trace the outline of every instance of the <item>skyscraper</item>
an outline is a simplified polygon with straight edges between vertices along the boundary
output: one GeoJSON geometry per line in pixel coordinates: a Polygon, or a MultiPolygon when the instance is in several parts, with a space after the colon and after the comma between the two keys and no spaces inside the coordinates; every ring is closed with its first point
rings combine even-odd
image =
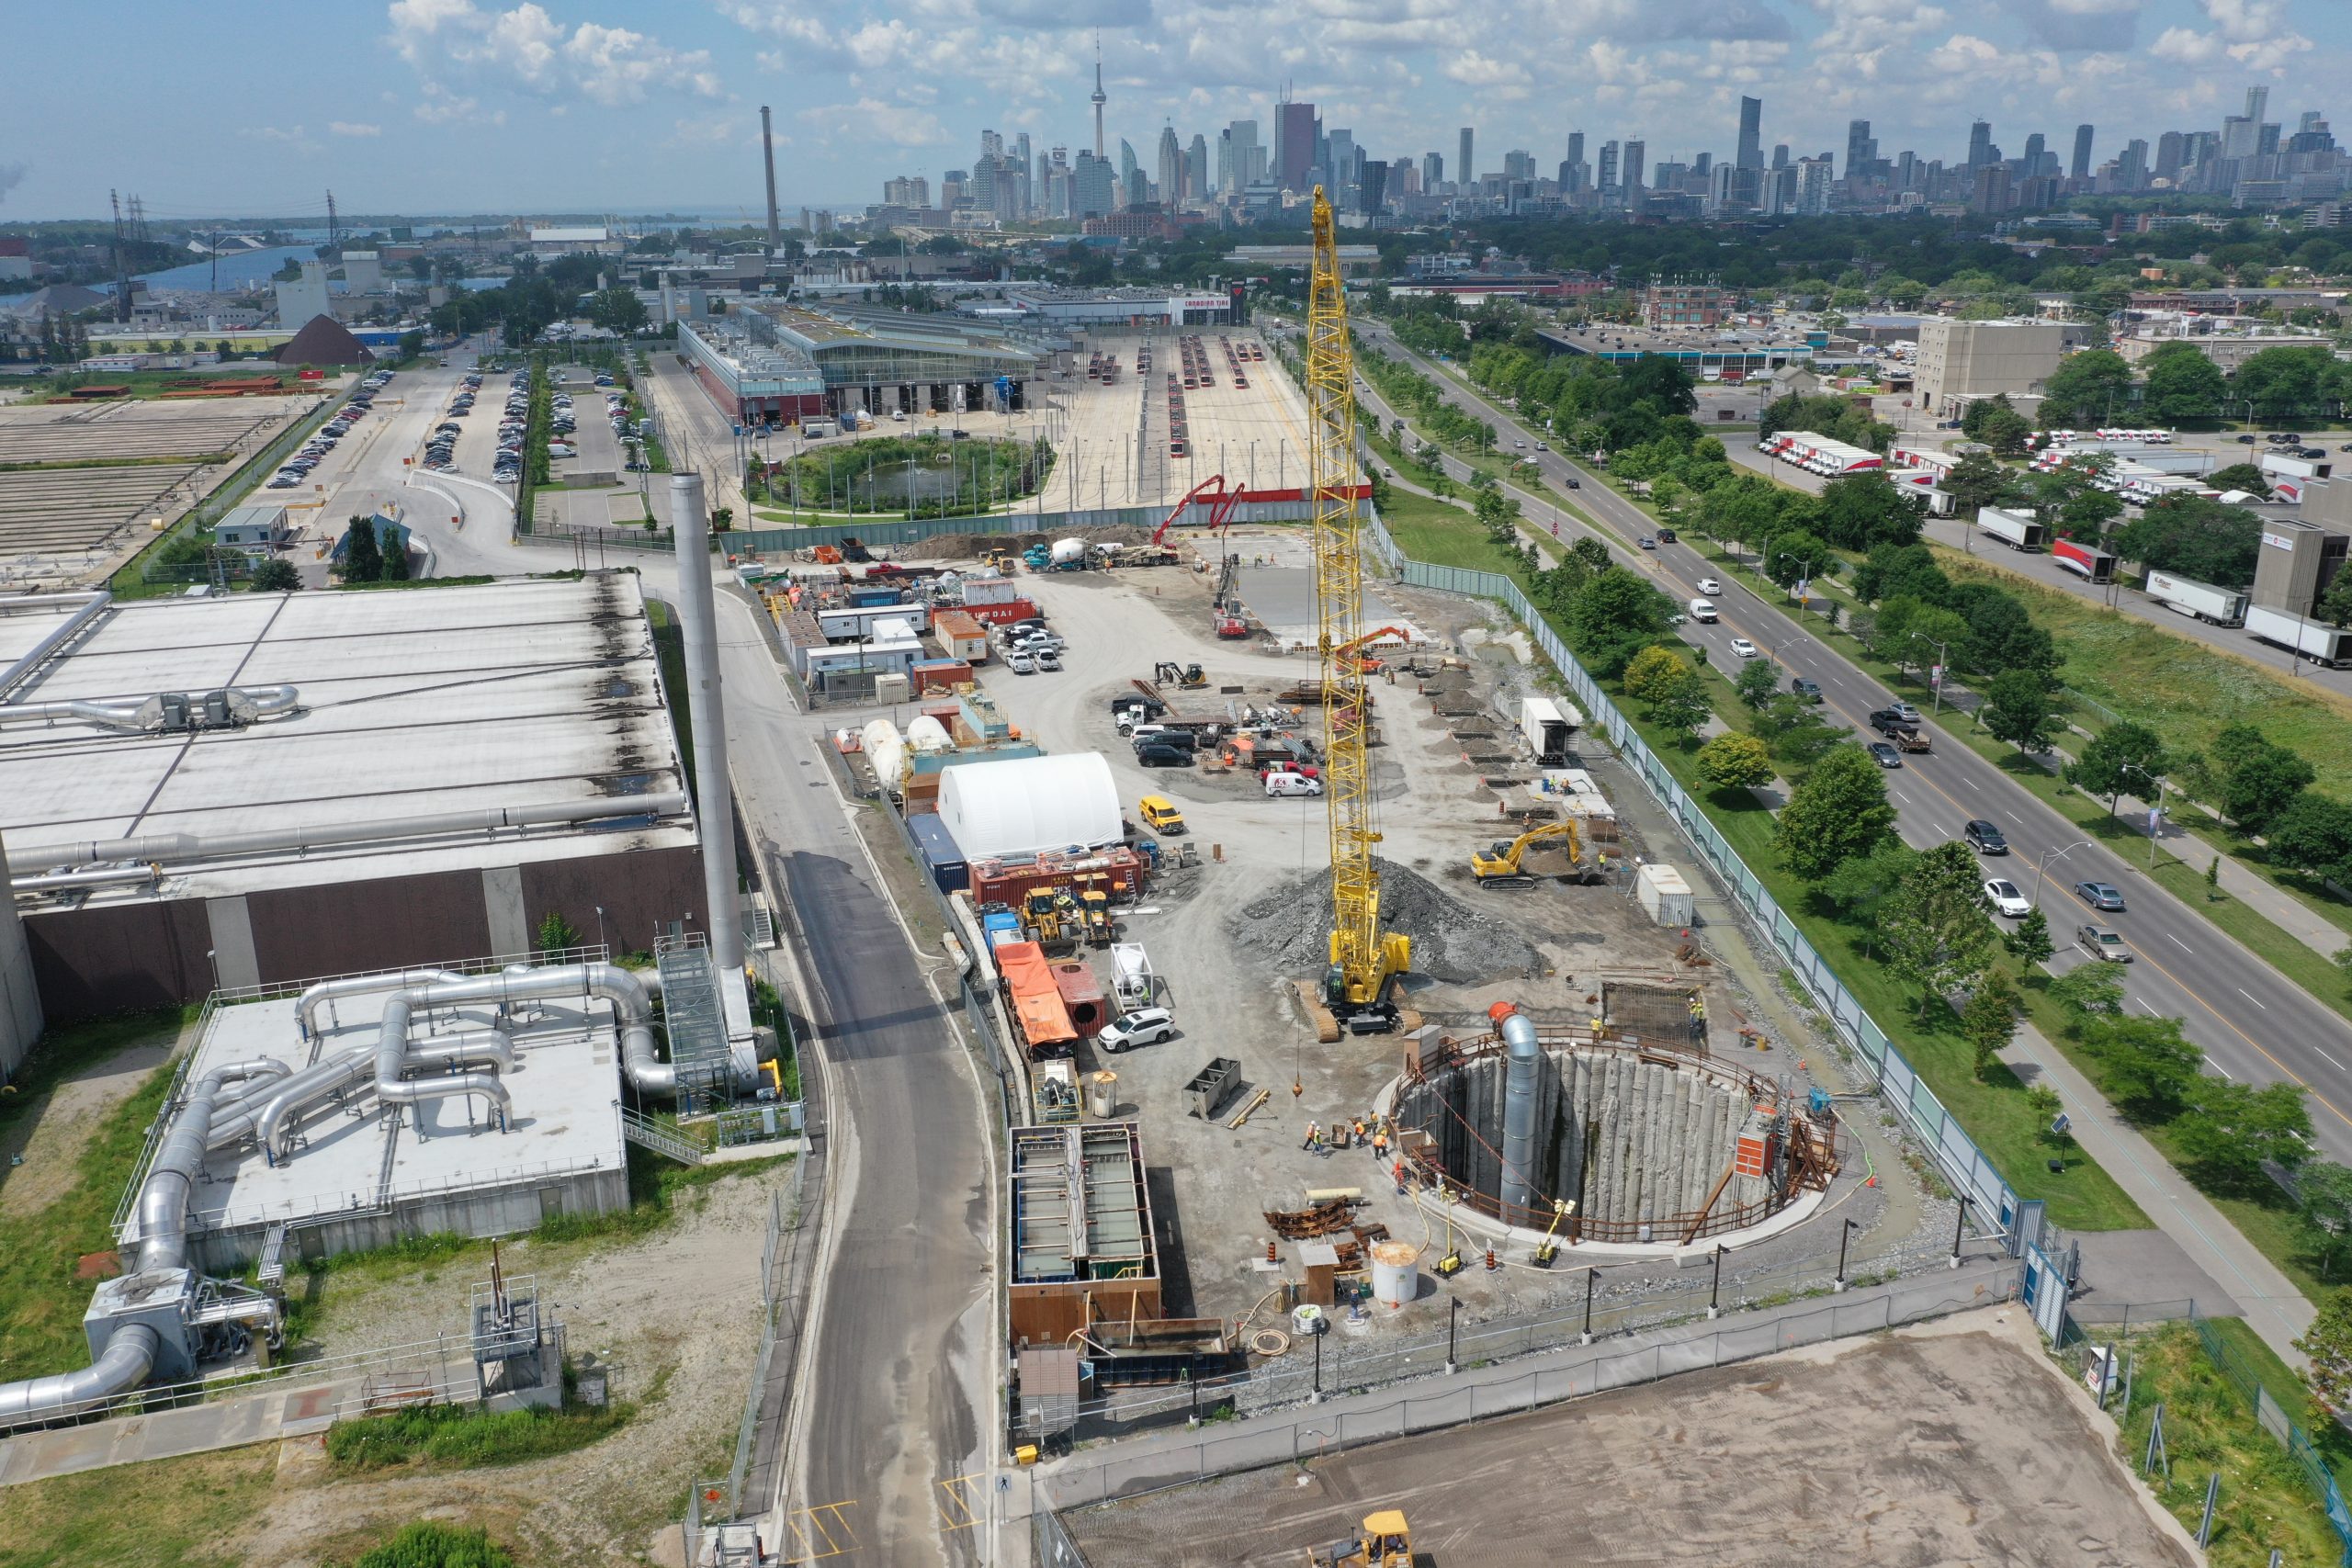
{"type": "Polygon", "coordinates": [[[1207,200],[1214,192],[1209,180],[1209,152],[1204,135],[1195,131],[1186,150],[1185,194],[1188,199],[1197,202],[1207,200]]]}
{"type": "Polygon", "coordinates": [[[1973,122],[1970,129],[1966,166],[1973,170],[1982,166],[1992,160],[1989,122],[1980,119],[1973,122]]]}
{"type": "Polygon", "coordinates": [[[2029,135],[2022,158],[2023,172],[2026,175],[2030,176],[2041,173],[2041,163],[2045,145],[2045,136],[2039,131],[2029,135]]]}
{"type": "Polygon", "coordinates": [[[1465,191],[1475,185],[1477,177],[1474,157],[1474,129],[1466,126],[1460,129],[1456,180],[1465,191]]]}
{"type": "Polygon", "coordinates": [[[1073,166],[1071,177],[1071,210],[1069,216],[1078,218],[1107,216],[1116,209],[1115,175],[1109,162],[1081,149],[1073,166]]]}
{"type": "Polygon", "coordinates": [[[1559,180],[1564,194],[1571,194],[1583,188],[1585,177],[1585,133],[1579,130],[1570,133],[1567,139],[1566,158],[1561,166],[1559,180]]]}
{"type": "Polygon", "coordinates": [[[1871,122],[1867,119],[1849,119],[1846,154],[1845,174],[1849,181],[1863,177],[1871,172],[1870,167],[1876,160],[1876,144],[1871,134],[1871,122]]]}
{"type": "Polygon", "coordinates": [[[1220,138],[1219,188],[1228,194],[1238,194],[1256,178],[1257,153],[1259,143],[1259,125],[1255,119],[1238,119],[1231,122],[1220,138]]]}
{"type": "Polygon", "coordinates": [[[1611,140],[1601,146],[1599,155],[1598,187],[1604,197],[1619,191],[1618,173],[1620,150],[1618,141],[1611,140]]]}
{"type": "Polygon", "coordinates": [[[1623,157],[1623,178],[1628,208],[1637,204],[1643,186],[1645,169],[1645,141],[1642,140],[1629,140],[1624,143],[1623,157]]]}
{"type": "Polygon", "coordinates": [[[2079,124],[2075,131],[2069,174],[2074,181],[2086,181],[2090,177],[2094,128],[2090,123],[2079,124]]]}
{"type": "Polygon", "coordinates": [[[1432,151],[1424,154],[1422,165],[1422,186],[1425,193],[1434,195],[1443,181],[1443,159],[1439,152],[1432,151]]]}
{"type": "Polygon", "coordinates": [[[1140,188],[1147,181],[1131,143],[1123,137],[1120,142],[1118,193],[1122,205],[1129,205],[1147,197],[1140,188]]]}
{"type": "Polygon", "coordinates": [[[2245,119],[2257,126],[2263,124],[2267,112],[2267,86],[2257,85],[2247,88],[2245,101],[2245,119]]]}
{"type": "Polygon", "coordinates": [[[1157,150],[1157,175],[1159,186],[1159,197],[1164,208],[1173,210],[1182,197],[1185,174],[1183,151],[1171,127],[1164,124],[1157,150]]]}
{"type": "Polygon", "coordinates": [[[1737,167],[1760,170],[1764,167],[1760,133],[1761,98],[1742,96],[1740,103],[1736,159],[1737,167]]]}
{"type": "Polygon", "coordinates": [[[1096,81],[1091,99],[1094,115],[1094,156],[1099,161],[1105,158],[1104,124],[1104,107],[1107,100],[1102,83],[1099,31],[1097,40],[1096,81]]]}
{"type": "Polygon", "coordinates": [[[2184,159],[2185,139],[2182,133],[2177,131],[2165,131],[2158,139],[2154,176],[2168,181],[2176,180],[2180,174],[2184,159]]]}
{"type": "Polygon", "coordinates": [[[1316,161],[1317,122],[1316,107],[1312,103],[1278,102],[1275,111],[1273,152],[1273,175],[1283,189],[1305,193],[1307,176],[1316,161]]]}

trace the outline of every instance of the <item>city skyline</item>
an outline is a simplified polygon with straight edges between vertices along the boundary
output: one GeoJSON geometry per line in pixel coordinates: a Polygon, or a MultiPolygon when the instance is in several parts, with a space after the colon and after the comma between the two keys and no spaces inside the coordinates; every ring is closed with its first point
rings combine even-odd
{"type": "MultiPolygon", "coordinates": [[[[1156,146],[1163,124],[1190,138],[1253,118],[1271,145],[1283,85],[1382,161],[1441,153],[1455,176],[1459,128],[1475,127],[1479,175],[1500,172],[1505,151],[1524,150],[1549,175],[1569,134],[1646,145],[1651,166],[1736,155],[1741,98],[1763,98],[1760,150],[1786,143],[1799,158],[1843,150],[1849,120],[1869,119],[1879,145],[1959,164],[1978,118],[2010,149],[2037,130],[2059,152],[2083,121],[2098,126],[2101,162],[2134,140],[2221,122],[2251,85],[2267,88],[2274,119],[2327,108],[2331,84],[2352,79],[2352,14],[2315,0],[2008,0],[1982,17],[1859,0],[1764,0],[1638,6],[1626,0],[1510,5],[1451,18],[1339,2],[1304,21],[1252,17],[1265,35],[1253,48],[1230,50],[1238,14],[1216,6],[1128,0],[940,0],[916,13],[856,3],[820,15],[757,0],[700,5],[406,0],[360,9],[259,6],[253,19],[277,56],[349,59],[334,81],[274,83],[224,112],[217,86],[253,68],[239,39],[175,39],[170,63],[139,58],[175,16],[153,0],[131,0],[119,18],[127,55],[109,69],[141,90],[130,113],[90,120],[69,73],[22,84],[0,115],[0,221],[102,215],[108,188],[140,190],[158,218],[314,211],[329,186],[354,210],[759,209],[758,104],[775,103],[781,192],[786,204],[872,202],[885,179],[968,167],[983,127],[1046,147],[1091,148],[1099,29],[1106,142],[1156,146]]],[[[69,58],[80,28],[73,17],[45,12],[20,18],[16,38],[31,57],[69,58]]]]}

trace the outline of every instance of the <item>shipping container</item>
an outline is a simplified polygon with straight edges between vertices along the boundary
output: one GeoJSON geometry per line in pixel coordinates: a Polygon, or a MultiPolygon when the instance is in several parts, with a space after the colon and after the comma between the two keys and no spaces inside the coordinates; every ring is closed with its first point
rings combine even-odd
{"type": "Polygon", "coordinates": [[[1111,1018],[1105,1002],[1103,991],[1090,964],[1082,960],[1067,960],[1052,964],[1052,973],[1071,1025],[1081,1038],[1092,1038],[1111,1018]]]}
{"type": "Polygon", "coordinates": [[[2048,540],[2047,529],[2030,513],[1987,506],[1980,509],[1976,519],[1977,526],[1984,532],[2020,551],[2039,551],[2048,540]]]}
{"type": "Polygon", "coordinates": [[[1641,905],[1656,924],[1667,927],[1688,927],[1693,923],[1695,913],[1692,891],[1679,872],[1669,865],[1653,863],[1642,866],[1637,880],[1637,890],[1641,905]]]}
{"type": "Polygon", "coordinates": [[[2116,559],[2113,554],[2101,548],[2068,539],[2060,539],[2052,544],[2051,552],[2057,564],[2086,578],[2094,584],[2104,584],[2112,581],[2116,559]]]}
{"type": "Polygon", "coordinates": [[[969,864],[946,827],[935,814],[928,813],[910,816],[906,821],[930,879],[941,893],[948,893],[966,889],[969,884],[969,864]]]}
{"type": "Polygon", "coordinates": [[[923,661],[914,665],[910,672],[917,696],[950,692],[957,685],[974,679],[971,665],[964,660],[952,659],[923,661]]]}
{"type": "Polygon", "coordinates": [[[2149,598],[2177,612],[2218,625],[2234,626],[2244,622],[2249,599],[2245,593],[2199,582],[2176,574],[2153,570],[2148,573],[2144,591],[2149,598]]]}
{"type": "Polygon", "coordinates": [[[988,633],[981,622],[965,611],[941,608],[933,615],[932,633],[948,658],[977,663],[986,660],[989,654],[988,633]]]}
{"type": "Polygon", "coordinates": [[[1072,885],[1081,876],[1102,875],[1108,880],[1102,885],[1114,900],[1138,897],[1143,887],[1144,863],[1137,852],[1121,846],[1095,853],[1070,855],[1050,852],[1022,860],[982,859],[970,863],[970,887],[977,901],[1019,908],[1031,891],[1040,888],[1072,885]]]}
{"type": "Polygon", "coordinates": [[[1049,964],[1040,947],[1033,942],[1000,942],[995,953],[1002,987],[1017,1034],[1032,1058],[1067,1058],[1072,1055],[1078,1037],[1049,964]]]}
{"type": "Polygon", "coordinates": [[[2266,607],[2252,604],[2245,611],[2245,627],[2258,640],[2293,651],[2314,663],[2332,669],[2352,664],[2352,629],[2340,628],[2266,607]]]}
{"type": "Polygon", "coordinates": [[[1582,723],[1582,714],[1572,705],[1557,699],[1537,697],[1523,699],[1519,728],[1540,765],[1557,766],[1566,758],[1573,730],[1582,723]]]}
{"type": "Polygon", "coordinates": [[[1035,603],[1025,598],[1017,598],[995,603],[975,604],[967,602],[965,607],[966,613],[983,622],[994,625],[1009,624],[1036,616],[1038,612],[1035,603]]]}

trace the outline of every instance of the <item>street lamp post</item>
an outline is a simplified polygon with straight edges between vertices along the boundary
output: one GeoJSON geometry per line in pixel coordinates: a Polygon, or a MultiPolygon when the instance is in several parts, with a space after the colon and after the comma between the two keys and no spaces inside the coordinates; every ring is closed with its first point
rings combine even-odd
{"type": "Polygon", "coordinates": [[[1943,673],[1948,668],[1948,644],[1928,637],[1922,633],[1913,632],[1911,640],[1925,641],[1937,649],[1938,662],[1935,674],[1930,682],[1933,711],[1939,715],[1941,687],[1943,683],[1943,673]]]}
{"type": "Polygon", "coordinates": [[[2165,816],[2164,800],[2166,781],[2154,773],[2141,764],[2126,762],[2120,765],[2120,771],[2139,773],[2156,785],[2158,793],[2148,825],[2148,835],[2150,842],[2149,866],[2152,872],[2155,867],[2158,833],[2165,816]]]}
{"type": "Polygon", "coordinates": [[[1959,1209],[1950,1262],[1950,1267],[1956,1269],[1960,1267],[1962,1259],[1962,1250],[1968,1211],[1973,1200],[1968,1195],[1962,1195],[1959,1200],[1959,1209]]]}
{"type": "Polygon", "coordinates": [[[2056,860],[2062,860],[2075,850],[2086,846],[2092,841],[2083,839],[2060,849],[2046,851],[2038,860],[2032,898],[2037,904],[2046,865],[2056,860]]]}
{"type": "MultiPolygon", "coordinates": [[[[1818,563],[1813,558],[1795,555],[1790,552],[1776,552],[1772,558],[1772,564],[1776,565],[1779,560],[1786,558],[1797,559],[1805,570],[1805,581],[1808,588],[1818,563]]],[[[1809,603],[1809,593],[1800,603],[1801,612],[1809,603]]]]}
{"type": "Polygon", "coordinates": [[[1836,1274],[1833,1283],[1833,1293],[1842,1293],[1847,1288],[1846,1267],[1849,1243],[1852,1230],[1857,1227],[1857,1222],[1849,1218],[1842,1222],[1839,1257],[1836,1274]]]}

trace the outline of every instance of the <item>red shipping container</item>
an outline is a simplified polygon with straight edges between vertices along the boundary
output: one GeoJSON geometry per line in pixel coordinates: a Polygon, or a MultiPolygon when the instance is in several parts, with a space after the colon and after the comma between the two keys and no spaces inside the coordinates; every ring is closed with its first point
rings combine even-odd
{"type": "Polygon", "coordinates": [[[1064,961],[1052,964],[1053,978],[1070,1022],[1081,1037],[1092,1038],[1110,1019],[1101,987],[1087,963],[1080,961],[1064,961]]]}
{"type": "Polygon", "coordinates": [[[966,605],[965,612],[977,619],[992,624],[1005,624],[1035,616],[1038,613],[1034,602],[1022,598],[991,604],[966,605]]]}
{"type": "Polygon", "coordinates": [[[937,692],[952,690],[957,684],[968,682],[973,678],[970,663],[961,660],[934,660],[915,664],[910,671],[916,695],[926,695],[937,692]]]}

